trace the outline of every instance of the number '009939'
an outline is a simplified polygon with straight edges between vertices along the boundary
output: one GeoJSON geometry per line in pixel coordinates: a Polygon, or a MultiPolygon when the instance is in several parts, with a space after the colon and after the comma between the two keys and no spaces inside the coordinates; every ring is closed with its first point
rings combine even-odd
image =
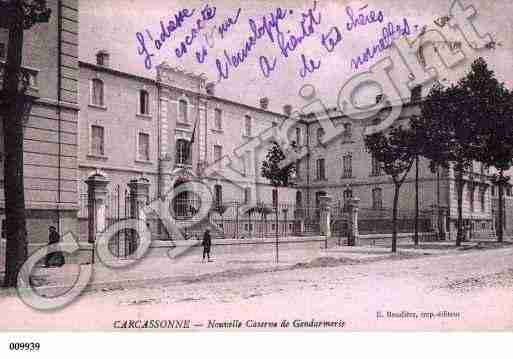
{"type": "Polygon", "coordinates": [[[14,351],[39,351],[41,346],[39,342],[12,342],[10,343],[9,344],[9,350],[14,351]]]}

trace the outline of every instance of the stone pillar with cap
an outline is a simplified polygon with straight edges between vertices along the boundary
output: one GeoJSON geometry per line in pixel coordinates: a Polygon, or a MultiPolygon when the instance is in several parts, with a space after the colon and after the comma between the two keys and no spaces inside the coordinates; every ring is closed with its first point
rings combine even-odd
{"type": "Polygon", "coordinates": [[[350,199],[348,204],[349,220],[348,246],[353,246],[357,245],[358,241],[359,234],[358,227],[358,212],[359,200],[358,196],[350,199]]]}
{"type": "Polygon", "coordinates": [[[439,240],[446,240],[446,236],[447,216],[447,209],[445,208],[440,208],[438,212],[439,214],[438,222],[440,228],[436,228],[439,236],[439,240]]]}
{"type": "Polygon", "coordinates": [[[142,210],[145,205],[149,199],[149,188],[150,184],[148,179],[143,177],[136,179],[132,179],[128,184],[129,189],[130,193],[130,210],[131,218],[135,218],[145,220],[145,215],[142,210]]]}
{"type": "Polygon", "coordinates": [[[329,196],[319,196],[320,212],[320,232],[321,236],[326,236],[327,238],[331,237],[330,214],[331,204],[332,198],[329,196]]]}
{"type": "MultiPolygon", "coordinates": [[[[133,218],[140,219],[141,226],[146,226],[146,215],[143,209],[146,205],[149,198],[149,187],[150,185],[149,180],[143,177],[141,177],[136,179],[132,179],[128,184],[130,196],[130,217],[133,218]]],[[[129,241],[129,254],[133,253],[136,249],[136,241],[134,236],[133,238],[134,232],[128,239],[129,241]]],[[[138,233],[141,233],[145,228],[141,228],[138,233]]]]}
{"type": "Polygon", "coordinates": [[[97,234],[103,232],[106,226],[106,215],[105,210],[106,206],[107,188],[109,181],[106,177],[99,173],[95,173],[88,178],[85,182],[87,184],[88,192],[88,243],[94,243],[97,237],[97,234]]]}

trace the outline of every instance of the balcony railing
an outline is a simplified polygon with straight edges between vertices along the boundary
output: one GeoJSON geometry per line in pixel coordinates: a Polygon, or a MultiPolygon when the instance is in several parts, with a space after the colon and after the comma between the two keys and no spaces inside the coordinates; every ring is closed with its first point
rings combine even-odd
{"type": "MultiPolygon", "coordinates": [[[[35,97],[39,97],[38,80],[38,76],[39,70],[34,69],[26,67],[22,67],[22,78],[19,84],[18,90],[21,91],[25,89],[25,94],[29,96],[35,97]]],[[[0,91],[3,91],[4,74],[6,65],[5,61],[0,61],[0,91]]]]}

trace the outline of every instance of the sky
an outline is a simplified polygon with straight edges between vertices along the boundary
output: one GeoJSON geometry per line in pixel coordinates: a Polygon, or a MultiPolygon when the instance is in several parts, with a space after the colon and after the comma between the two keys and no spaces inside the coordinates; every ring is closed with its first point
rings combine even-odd
{"type": "MultiPolygon", "coordinates": [[[[378,54],[357,69],[351,63],[367,49],[375,44],[389,23],[400,27],[399,31],[415,36],[423,26],[439,29],[434,20],[448,14],[453,0],[380,0],[358,1],[334,0],[235,1],[113,0],[80,0],[80,60],[94,63],[96,52],[103,49],[109,51],[111,68],[155,79],[155,66],[164,61],[172,66],[203,75],[216,84],[216,95],[247,104],[257,106],[261,97],[269,97],[271,109],[281,113],[283,104],[292,104],[296,109],[306,101],[297,94],[304,84],[315,86],[316,94],[327,106],[336,106],[339,89],[348,79],[371,66],[385,56],[388,50],[378,54]],[[258,29],[264,23],[263,16],[268,22],[274,18],[290,47],[283,51],[274,31],[272,38],[265,32],[257,39],[242,62],[225,68],[228,58],[242,49],[252,33],[251,23],[258,29]],[[157,45],[154,40],[162,38],[161,21],[167,26],[171,20],[176,25],[157,45]],[[141,54],[143,43],[151,57],[151,68],[147,68],[145,53],[141,54]],[[207,50],[205,58],[198,58],[196,52],[203,54],[202,49],[207,50]],[[229,24],[224,32],[218,31],[221,24],[229,24]],[[292,37],[303,39],[295,47],[292,37]],[[356,21],[360,13],[365,21],[356,21]],[[198,34],[193,39],[186,44],[193,34],[198,34]],[[183,42],[186,52],[180,51],[183,42]],[[303,69],[306,62],[310,71],[303,69]]],[[[455,41],[463,41],[466,60],[455,68],[440,70],[440,77],[452,81],[464,75],[474,57],[483,56],[501,81],[513,87],[512,22],[508,15],[513,14],[513,2],[509,0],[464,0],[464,6],[473,5],[478,13],[473,22],[481,34],[489,33],[499,45],[495,50],[476,52],[466,46],[460,34],[446,26],[441,30],[455,41]]]]}

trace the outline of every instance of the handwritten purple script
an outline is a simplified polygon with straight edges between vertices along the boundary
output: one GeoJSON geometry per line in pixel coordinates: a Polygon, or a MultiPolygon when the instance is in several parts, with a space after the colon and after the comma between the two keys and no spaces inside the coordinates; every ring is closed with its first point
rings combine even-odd
{"type": "MultiPolygon", "coordinates": [[[[394,40],[402,36],[409,36],[419,28],[416,24],[412,27],[405,17],[398,21],[388,20],[382,9],[373,9],[367,4],[358,8],[345,6],[341,24],[328,25],[321,31],[322,15],[316,0],[311,6],[299,11],[278,6],[270,12],[256,17],[249,17],[247,21],[247,32],[241,45],[234,47],[225,47],[220,50],[210,63],[215,67],[218,82],[228,79],[246,63],[250,57],[257,56],[261,74],[266,78],[270,77],[284,61],[289,61],[293,54],[299,59],[298,74],[300,78],[305,78],[321,68],[322,62],[320,58],[314,58],[306,52],[304,43],[307,38],[320,39],[320,44],[327,54],[334,53],[347,36],[358,36],[357,32],[377,30],[379,36],[356,56],[350,56],[348,60],[351,69],[356,71],[374,59],[391,46],[394,40]],[[262,46],[264,52],[254,56],[256,47],[265,42],[272,47],[262,46]],[[273,52],[273,48],[279,52],[273,52]]],[[[200,10],[193,8],[184,8],[172,15],[170,19],[160,21],[160,30],[155,34],[147,29],[136,33],[138,55],[142,58],[146,69],[152,69],[152,57],[159,51],[164,51],[169,41],[176,44],[170,49],[178,60],[188,53],[194,53],[196,63],[207,64],[211,49],[216,48],[216,40],[223,40],[236,25],[240,27],[242,7],[223,19],[216,19],[217,8],[206,3],[200,10]],[[192,23],[191,27],[181,38],[178,31],[188,23],[192,23]]]]}

